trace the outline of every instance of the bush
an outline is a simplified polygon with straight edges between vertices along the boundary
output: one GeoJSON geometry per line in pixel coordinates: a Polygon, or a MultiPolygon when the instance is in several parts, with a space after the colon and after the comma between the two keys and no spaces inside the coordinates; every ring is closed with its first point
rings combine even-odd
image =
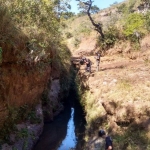
{"type": "Polygon", "coordinates": [[[119,33],[118,29],[114,26],[109,26],[107,30],[105,31],[104,32],[105,37],[103,40],[100,35],[100,37],[98,37],[96,45],[96,47],[98,47],[102,50],[106,50],[114,46],[115,42],[119,39],[119,33]]]}
{"type": "Polygon", "coordinates": [[[68,39],[74,36],[69,32],[66,32],[66,36],[68,39]]]}
{"type": "Polygon", "coordinates": [[[74,40],[74,44],[75,48],[78,48],[80,43],[81,43],[81,40],[76,38],[74,40]]]}
{"type": "Polygon", "coordinates": [[[144,28],[145,22],[145,20],[143,15],[142,14],[132,13],[133,14],[129,14],[125,21],[123,34],[130,40],[132,41],[136,41],[137,39],[137,37],[133,34],[136,32],[140,33],[142,36],[145,32],[144,28]]]}
{"type": "Polygon", "coordinates": [[[127,10],[127,5],[124,3],[123,3],[117,7],[119,13],[125,13],[127,10]]]}
{"type": "Polygon", "coordinates": [[[82,23],[79,27],[79,33],[83,33],[85,35],[90,35],[91,30],[89,26],[88,24],[87,26],[87,22],[82,22],[82,23]]]}

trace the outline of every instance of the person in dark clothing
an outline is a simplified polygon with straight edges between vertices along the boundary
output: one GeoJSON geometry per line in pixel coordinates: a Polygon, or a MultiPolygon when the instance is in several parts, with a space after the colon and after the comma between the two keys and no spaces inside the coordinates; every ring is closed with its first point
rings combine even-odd
{"type": "Polygon", "coordinates": [[[86,70],[87,72],[91,72],[91,63],[90,59],[86,59],[85,64],[86,62],[86,70]]]}
{"type": "Polygon", "coordinates": [[[113,143],[111,137],[107,135],[106,134],[104,130],[100,130],[98,133],[99,137],[101,137],[105,139],[105,150],[113,150],[113,143]]]}
{"type": "Polygon", "coordinates": [[[95,58],[96,59],[97,71],[99,71],[100,58],[101,56],[99,52],[97,52],[95,58]]]}
{"type": "Polygon", "coordinates": [[[84,57],[82,57],[80,61],[80,64],[83,65],[86,63],[86,58],[84,57]]]}

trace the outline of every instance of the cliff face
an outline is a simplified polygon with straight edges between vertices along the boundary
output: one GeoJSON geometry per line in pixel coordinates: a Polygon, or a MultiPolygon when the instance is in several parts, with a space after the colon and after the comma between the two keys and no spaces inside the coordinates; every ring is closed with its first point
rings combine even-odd
{"type": "Polygon", "coordinates": [[[2,50],[2,61],[0,65],[0,121],[1,119],[0,125],[2,125],[4,120],[7,118],[8,110],[8,108],[12,108],[11,107],[15,108],[20,107],[26,104],[32,106],[30,105],[36,104],[41,97],[41,95],[48,82],[50,78],[51,71],[51,67],[45,56],[45,58],[37,52],[33,51],[26,46],[28,39],[25,35],[16,31],[17,36],[9,37],[4,41],[6,42],[0,42],[0,46],[2,50]],[[38,62],[37,60],[38,57],[38,62]]]}
{"type": "Polygon", "coordinates": [[[44,89],[49,79],[50,75],[50,70],[51,72],[50,66],[46,66],[42,73],[39,72],[39,70],[33,68],[33,65],[31,68],[28,66],[24,66],[23,64],[19,65],[15,64],[8,64],[10,65],[5,65],[1,67],[1,73],[0,78],[3,85],[1,85],[1,100],[7,104],[10,105],[16,106],[20,106],[24,104],[32,104],[36,101],[39,100],[40,96],[44,89]]]}
{"type": "MultiPolygon", "coordinates": [[[[53,24],[50,19],[50,24],[45,22],[44,26],[39,27],[39,21],[35,22],[34,18],[37,14],[31,16],[30,20],[23,20],[23,18],[19,19],[20,13],[14,14],[15,10],[11,11],[11,2],[9,7],[4,5],[0,10],[1,23],[0,26],[0,145],[6,142],[12,142],[11,145],[15,143],[19,139],[11,140],[11,134],[15,134],[16,138],[18,136],[17,133],[21,134],[22,138],[24,138],[24,133],[22,136],[22,130],[20,126],[27,132],[31,139],[32,135],[30,132],[29,126],[40,125],[38,130],[34,132],[35,137],[39,136],[42,130],[43,122],[43,112],[45,107],[47,114],[48,112],[47,120],[51,119],[61,111],[64,107],[60,104],[60,100],[64,96],[60,96],[60,90],[62,93],[64,89],[69,90],[69,85],[68,87],[69,82],[63,81],[65,77],[69,76],[70,60],[70,54],[69,50],[66,46],[62,41],[61,37],[58,37],[59,32],[57,30],[57,21],[53,24]],[[38,115],[36,107],[38,105],[40,105],[40,111],[41,117],[38,115]],[[45,99],[42,99],[44,91],[46,91],[45,99]],[[63,88],[62,86],[64,82],[65,82],[65,86],[63,88]],[[45,27],[47,24],[48,28],[45,27]],[[61,77],[62,72],[64,73],[61,77]],[[24,25],[24,21],[26,22],[24,25]]],[[[54,17],[53,20],[57,19],[55,15],[53,17],[53,9],[50,9],[47,14],[50,13],[50,18],[54,17]]],[[[45,13],[45,3],[43,7],[45,13]]],[[[30,17],[30,11],[28,15],[30,17]]],[[[36,17],[40,19],[40,16],[36,17]]]]}

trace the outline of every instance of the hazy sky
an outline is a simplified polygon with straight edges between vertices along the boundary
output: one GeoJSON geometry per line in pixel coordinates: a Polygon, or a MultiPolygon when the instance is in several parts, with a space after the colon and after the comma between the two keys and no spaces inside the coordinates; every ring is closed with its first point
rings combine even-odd
{"type": "MultiPolygon", "coordinates": [[[[110,4],[113,4],[114,2],[118,2],[118,3],[123,1],[125,0],[92,0],[94,1],[93,4],[94,5],[98,6],[100,9],[106,8],[110,6],[110,4]]],[[[78,12],[77,5],[78,2],[75,0],[70,0],[71,2],[70,1],[71,6],[71,10],[72,12],[76,12],[77,13],[78,12]]]]}

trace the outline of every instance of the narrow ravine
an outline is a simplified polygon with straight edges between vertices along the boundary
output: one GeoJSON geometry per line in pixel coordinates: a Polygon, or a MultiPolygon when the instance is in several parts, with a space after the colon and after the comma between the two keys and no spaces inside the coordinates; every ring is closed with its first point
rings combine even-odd
{"type": "Polygon", "coordinates": [[[76,99],[75,93],[71,92],[69,96],[67,101],[68,101],[65,107],[64,111],[62,111],[52,122],[44,124],[44,129],[42,134],[38,142],[35,146],[33,150],[68,150],[72,149],[77,150],[82,150],[84,146],[84,141],[85,123],[84,114],[82,108],[79,103],[77,97],[76,99]]]}

